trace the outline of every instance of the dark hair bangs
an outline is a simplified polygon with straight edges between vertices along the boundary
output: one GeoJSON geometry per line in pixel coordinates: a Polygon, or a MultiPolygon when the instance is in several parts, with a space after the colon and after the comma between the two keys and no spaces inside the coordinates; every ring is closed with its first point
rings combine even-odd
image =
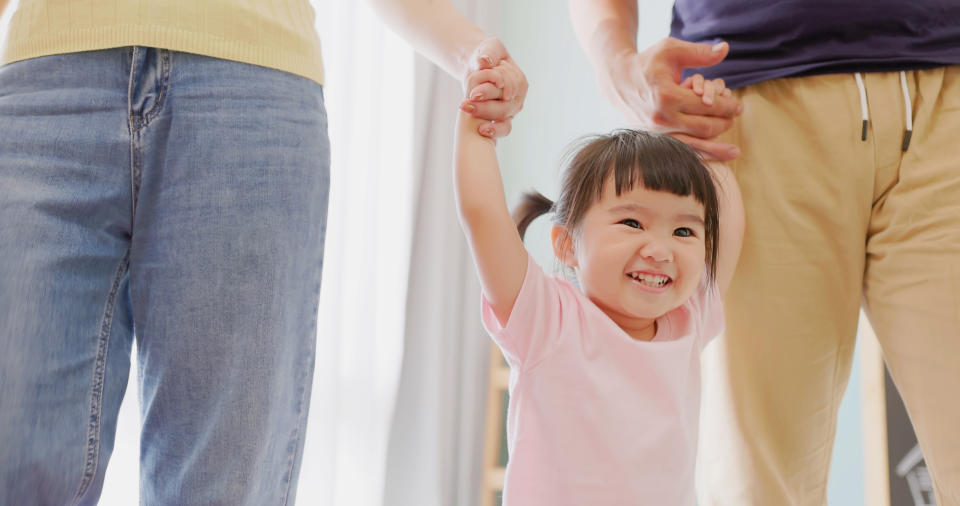
{"type": "MultiPolygon", "coordinates": [[[[716,201],[715,187],[709,172],[704,166],[701,157],[688,146],[667,136],[652,136],[642,131],[630,130],[617,130],[611,134],[614,138],[616,146],[611,146],[614,152],[614,159],[608,170],[612,171],[617,196],[633,189],[638,183],[648,190],[668,192],[680,196],[691,196],[707,209],[716,201]]],[[[610,174],[605,174],[601,181],[605,182],[610,174]]],[[[601,197],[604,188],[599,189],[601,197]]]]}

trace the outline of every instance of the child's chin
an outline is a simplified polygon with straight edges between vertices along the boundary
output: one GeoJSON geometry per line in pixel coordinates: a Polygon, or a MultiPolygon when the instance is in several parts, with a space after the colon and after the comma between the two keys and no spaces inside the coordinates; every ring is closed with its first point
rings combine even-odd
{"type": "Polygon", "coordinates": [[[657,308],[647,305],[642,308],[635,308],[629,313],[633,318],[640,319],[655,319],[668,312],[668,308],[664,307],[661,311],[661,308],[657,308]]]}
{"type": "Polygon", "coordinates": [[[671,296],[670,301],[666,300],[659,303],[651,304],[645,304],[641,307],[635,307],[633,313],[636,318],[653,319],[659,318],[681,304],[673,304],[673,299],[671,296]]]}

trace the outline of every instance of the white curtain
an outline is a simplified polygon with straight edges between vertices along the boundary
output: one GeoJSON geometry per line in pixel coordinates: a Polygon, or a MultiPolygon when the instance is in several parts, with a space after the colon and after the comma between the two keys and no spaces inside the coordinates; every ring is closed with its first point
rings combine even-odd
{"type": "MultiPolygon", "coordinates": [[[[452,170],[454,121],[463,93],[460,83],[419,57],[416,69],[416,127],[414,167],[417,173],[416,206],[406,310],[403,362],[390,438],[385,481],[385,506],[470,506],[478,504],[482,479],[482,449],[490,341],[479,322],[480,288],[458,219],[453,195],[452,170]]],[[[476,0],[456,0],[452,1],[470,20],[494,34],[492,26],[499,2],[476,0]]]]}
{"type": "Polygon", "coordinates": [[[402,355],[404,314],[412,233],[413,187],[413,54],[409,47],[383,27],[365,2],[334,0],[314,1],[323,48],[325,71],[325,95],[331,141],[332,181],[318,327],[317,358],[305,452],[299,481],[298,504],[373,506],[382,504],[387,443],[402,355]]]}
{"type": "Polygon", "coordinates": [[[422,63],[417,66],[417,146],[416,166],[421,170],[407,300],[403,366],[389,445],[386,475],[386,504],[393,506],[427,506],[472,505],[478,500],[481,475],[481,455],[489,341],[479,323],[480,291],[473,265],[458,222],[452,191],[452,165],[453,129],[457,105],[463,93],[459,84],[432,65],[422,63]]]}
{"type": "MultiPolygon", "coordinates": [[[[316,380],[299,499],[300,503],[360,506],[428,506],[473,505],[478,500],[489,342],[479,324],[479,288],[459,225],[452,194],[451,165],[455,112],[463,92],[456,81],[419,57],[415,61],[406,45],[384,31],[361,2],[321,1],[317,8],[327,70],[327,101],[330,114],[334,182],[324,277],[316,380]]],[[[465,0],[454,3],[474,21],[480,20],[481,0],[465,0]]]]}
{"type": "MultiPolygon", "coordinates": [[[[472,505],[478,498],[489,342],[479,324],[479,288],[457,219],[452,192],[451,167],[455,112],[462,93],[459,83],[414,53],[377,21],[364,2],[321,0],[316,5],[326,67],[326,90],[333,158],[333,183],[320,314],[316,376],[298,501],[302,504],[366,506],[472,505]]],[[[477,20],[479,0],[456,2],[463,12],[477,20]]]]}

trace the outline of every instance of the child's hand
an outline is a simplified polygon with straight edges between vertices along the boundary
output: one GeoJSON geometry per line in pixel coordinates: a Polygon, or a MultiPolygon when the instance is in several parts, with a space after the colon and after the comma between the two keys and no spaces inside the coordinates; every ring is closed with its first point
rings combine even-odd
{"type": "Polygon", "coordinates": [[[694,93],[701,96],[702,102],[706,105],[713,105],[715,96],[732,97],[732,91],[725,87],[725,83],[723,79],[719,78],[711,80],[707,80],[700,74],[694,74],[683,81],[680,86],[693,90],[694,93]]]}
{"type": "Polygon", "coordinates": [[[527,83],[523,74],[512,60],[504,60],[494,67],[490,66],[489,61],[480,69],[470,75],[467,82],[467,96],[459,108],[477,118],[492,120],[480,127],[478,131],[481,135],[494,138],[506,136],[511,131],[511,121],[514,115],[522,109],[527,87],[527,83]]]}

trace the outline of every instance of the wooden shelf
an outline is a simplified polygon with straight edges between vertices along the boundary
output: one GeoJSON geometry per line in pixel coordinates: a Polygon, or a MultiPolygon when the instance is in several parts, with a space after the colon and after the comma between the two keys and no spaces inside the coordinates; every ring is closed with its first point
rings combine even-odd
{"type": "Polygon", "coordinates": [[[510,371],[504,362],[500,350],[495,344],[491,342],[485,424],[483,456],[483,476],[480,506],[496,506],[498,493],[502,492],[505,472],[505,468],[499,465],[499,453],[503,443],[503,426],[505,422],[505,407],[503,401],[508,388],[510,371]]]}

